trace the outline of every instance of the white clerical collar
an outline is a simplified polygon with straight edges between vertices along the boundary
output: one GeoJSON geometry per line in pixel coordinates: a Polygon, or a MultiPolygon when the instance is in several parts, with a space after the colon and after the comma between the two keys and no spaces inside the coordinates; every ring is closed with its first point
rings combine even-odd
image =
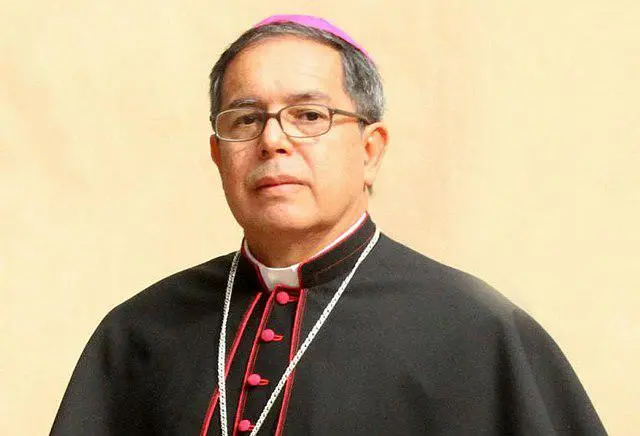
{"type": "MultiPolygon", "coordinates": [[[[250,261],[258,268],[263,282],[266,288],[271,292],[277,285],[295,288],[300,288],[300,278],[298,272],[301,263],[299,263],[285,267],[277,268],[268,267],[256,259],[251,252],[245,238],[243,243],[243,247],[246,254],[250,261]]],[[[366,211],[354,224],[337,238],[313,256],[314,258],[328,251],[351,235],[364,221],[367,215],[366,211]]]]}

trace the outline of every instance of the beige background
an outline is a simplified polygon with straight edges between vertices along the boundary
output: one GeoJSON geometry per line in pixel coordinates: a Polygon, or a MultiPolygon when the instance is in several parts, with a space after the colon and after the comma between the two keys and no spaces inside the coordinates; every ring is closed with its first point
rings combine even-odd
{"type": "Polygon", "coordinates": [[[391,143],[371,208],[374,219],[390,235],[431,256],[484,278],[539,319],[566,352],[612,435],[638,435],[640,386],[639,267],[640,223],[640,1],[623,1],[364,1],[273,1],[133,0],[128,2],[17,0],[3,3],[0,19],[0,266],[2,354],[0,377],[0,435],[46,435],[74,365],[92,330],[111,307],[167,274],[238,248],[241,234],[226,207],[214,165],[208,160],[207,78],[210,67],[225,45],[258,19],[283,11],[323,15],[347,30],[370,51],[379,63],[386,85],[391,143]]]}

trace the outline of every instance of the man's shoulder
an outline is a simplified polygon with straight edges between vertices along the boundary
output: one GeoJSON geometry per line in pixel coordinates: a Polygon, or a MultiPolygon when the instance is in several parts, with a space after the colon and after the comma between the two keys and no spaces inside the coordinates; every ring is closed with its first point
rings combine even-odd
{"type": "Polygon", "coordinates": [[[407,292],[412,295],[413,304],[424,305],[427,310],[453,310],[459,314],[466,312],[473,313],[477,316],[502,317],[510,317],[514,311],[521,310],[501,293],[483,280],[473,275],[430,258],[386,236],[382,235],[380,242],[380,250],[378,258],[381,280],[386,281],[388,286],[401,292],[407,292]]]}
{"type": "Polygon", "coordinates": [[[107,316],[105,320],[116,319],[120,322],[124,319],[139,319],[147,317],[161,317],[182,312],[195,310],[199,307],[203,307],[219,309],[220,303],[223,297],[229,270],[234,254],[230,253],[207,261],[172,274],[160,280],[113,308],[107,316]]]}

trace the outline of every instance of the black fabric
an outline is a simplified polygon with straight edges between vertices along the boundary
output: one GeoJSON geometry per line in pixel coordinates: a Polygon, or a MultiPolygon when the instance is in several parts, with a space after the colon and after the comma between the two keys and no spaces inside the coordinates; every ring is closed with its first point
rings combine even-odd
{"type": "MultiPolygon", "coordinates": [[[[425,257],[383,236],[360,267],[337,306],[299,364],[291,384],[291,394],[283,416],[282,435],[600,435],[606,433],[583,388],[557,345],[533,319],[480,280],[425,257]]],[[[168,277],[112,310],[97,328],[79,360],[53,426],[51,435],[199,435],[217,380],[217,349],[225,287],[232,256],[227,255],[168,277]]],[[[303,287],[300,300],[282,305],[263,289],[249,260],[241,258],[231,306],[227,336],[229,350],[245,313],[257,295],[259,299],[248,321],[227,378],[230,435],[233,431],[239,398],[244,388],[247,400],[240,415],[254,423],[288,362],[296,312],[301,312],[300,339],[301,343],[373,234],[375,227],[369,218],[353,235],[328,253],[302,266],[303,287]],[[269,386],[245,387],[248,360],[264,314],[265,326],[284,336],[282,342],[258,343],[254,371],[270,381],[269,386]]],[[[259,434],[274,434],[282,408],[282,393],[259,434]]],[[[219,406],[215,407],[207,435],[220,435],[219,406]]]]}

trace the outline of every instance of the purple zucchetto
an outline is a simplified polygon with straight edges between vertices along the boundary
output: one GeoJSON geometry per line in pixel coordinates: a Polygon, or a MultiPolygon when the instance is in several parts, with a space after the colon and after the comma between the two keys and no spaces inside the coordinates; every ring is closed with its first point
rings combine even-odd
{"type": "Polygon", "coordinates": [[[358,44],[345,32],[322,18],[308,15],[281,14],[271,16],[261,21],[254,26],[255,28],[274,23],[293,22],[305,26],[321,30],[328,32],[345,41],[363,53],[368,59],[372,61],[371,57],[363,47],[358,44]]]}

